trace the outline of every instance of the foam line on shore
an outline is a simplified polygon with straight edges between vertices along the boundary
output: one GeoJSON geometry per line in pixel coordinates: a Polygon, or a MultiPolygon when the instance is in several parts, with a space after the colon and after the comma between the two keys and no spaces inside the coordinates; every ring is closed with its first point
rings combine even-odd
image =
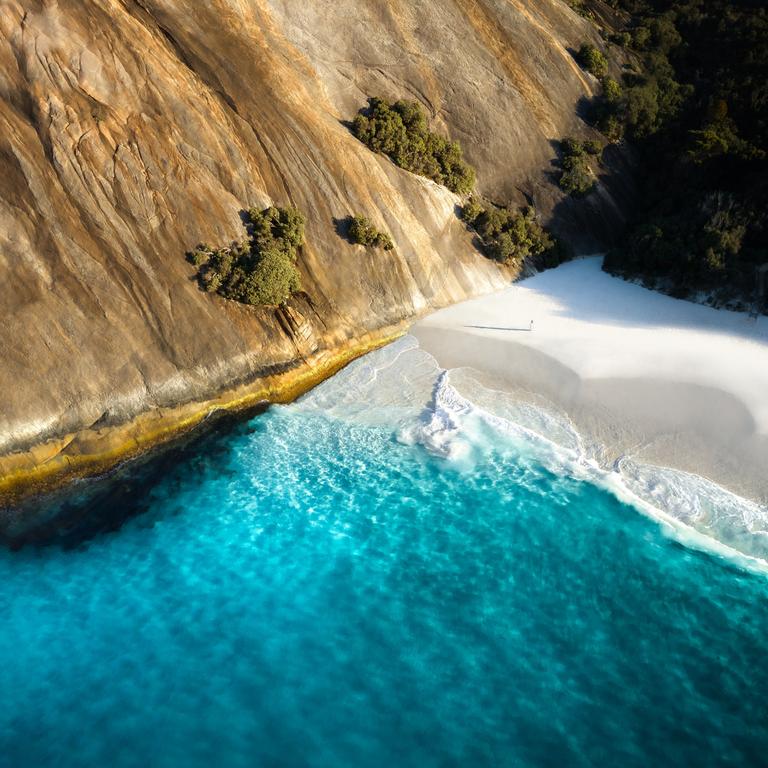
{"type": "MultiPolygon", "coordinates": [[[[697,475],[637,462],[626,455],[607,470],[585,454],[580,437],[568,423],[560,424],[560,431],[573,437],[572,446],[566,447],[545,434],[481,408],[459,393],[451,384],[451,371],[442,371],[438,376],[429,415],[400,430],[398,437],[403,442],[421,445],[432,454],[451,461],[465,461],[470,453],[469,443],[476,442],[478,430],[471,428],[472,419],[479,419],[497,434],[513,441],[522,453],[532,449],[535,457],[548,471],[596,484],[663,525],[667,533],[685,545],[724,557],[742,567],[768,573],[768,508],[737,496],[697,475]]],[[[554,426],[558,419],[541,408],[538,423],[554,426]]]]}
{"type": "Polygon", "coordinates": [[[605,465],[596,457],[606,453],[584,438],[567,414],[545,401],[533,403],[511,392],[490,388],[478,381],[475,370],[442,368],[434,357],[421,348],[414,336],[407,335],[393,344],[363,358],[303,397],[294,407],[328,418],[392,428],[399,443],[419,446],[457,471],[476,471],[484,461],[493,461],[495,452],[511,450],[515,461],[529,462],[534,474],[542,469],[560,477],[589,482],[604,489],[662,525],[665,531],[686,546],[713,553],[750,570],[768,571],[768,508],[740,497],[695,474],[644,462],[627,452],[605,465]]]}

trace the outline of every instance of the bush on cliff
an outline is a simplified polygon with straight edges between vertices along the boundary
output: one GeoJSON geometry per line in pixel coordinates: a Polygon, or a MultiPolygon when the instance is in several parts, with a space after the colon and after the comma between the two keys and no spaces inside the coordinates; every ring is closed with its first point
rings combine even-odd
{"type": "Polygon", "coordinates": [[[459,144],[430,131],[421,105],[417,102],[401,100],[391,104],[380,98],[371,98],[367,109],[360,112],[352,123],[352,133],[373,151],[387,155],[401,168],[433,180],[458,194],[468,194],[473,189],[475,182],[475,170],[464,161],[459,144]]]}
{"type": "Polygon", "coordinates": [[[477,234],[481,241],[485,253],[491,258],[504,264],[520,266],[525,259],[541,257],[541,266],[553,266],[563,260],[563,253],[558,242],[545,230],[539,222],[533,207],[527,207],[520,210],[482,204],[472,196],[461,210],[461,217],[477,234]]]}
{"type": "Polygon", "coordinates": [[[576,60],[583,69],[598,78],[604,77],[608,71],[608,62],[604,54],[597,48],[593,45],[586,43],[581,46],[576,56],[576,60]]]}
{"type": "Polygon", "coordinates": [[[292,208],[269,207],[261,211],[254,209],[249,210],[245,226],[249,236],[248,240],[214,250],[203,244],[187,255],[188,261],[199,268],[197,275],[200,286],[208,292],[215,292],[227,298],[251,305],[279,305],[300,289],[300,276],[296,266],[297,250],[303,243],[305,219],[300,212],[292,208]]]}
{"type": "Polygon", "coordinates": [[[613,77],[607,76],[601,79],[602,89],[601,94],[595,98],[590,107],[590,122],[611,141],[617,141],[622,138],[625,128],[625,105],[624,92],[621,85],[613,77]]]}
{"type": "Polygon", "coordinates": [[[588,154],[597,154],[600,150],[600,145],[595,142],[584,143],[572,138],[565,138],[560,142],[561,158],[560,162],[562,171],[558,184],[562,190],[573,196],[579,197],[587,195],[595,188],[597,181],[589,163],[588,154]]]}
{"type": "Polygon", "coordinates": [[[394,244],[390,235],[375,228],[372,223],[367,217],[360,215],[350,217],[348,230],[349,238],[353,243],[362,245],[368,247],[381,248],[386,251],[394,249],[394,244]]]}

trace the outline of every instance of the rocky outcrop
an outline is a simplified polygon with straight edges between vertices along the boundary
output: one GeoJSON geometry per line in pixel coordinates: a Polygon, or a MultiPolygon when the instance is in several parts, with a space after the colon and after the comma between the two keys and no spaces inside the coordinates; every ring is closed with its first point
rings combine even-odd
{"type": "MultiPolygon", "coordinates": [[[[342,0],[332,3],[309,0],[0,0],[0,297],[5,328],[0,338],[0,475],[15,476],[53,460],[65,467],[78,435],[123,427],[142,418],[223,400],[222,392],[245,386],[258,393],[266,377],[304,368],[323,370],[323,355],[348,354],[359,337],[369,346],[408,317],[501,285],[509,277],[477,253],[455,213],[457,198],[432,183],[399,170],[355,141],[344,124],[371,95],[418,98],[428,109],[434,127],[460,140],[486,194],[498,199],[531,199],[548,215],[561,203],[547,175],[554,155],[551,141],[582,128],[575,113],[579,100],[592,94],[597,83],[576,66],[568,50],[595,36],[591,27],[559,0],[342,0]],[[292,203],[308,215],[307,242],[298,260],[305,291],[284,310],[246,307],[199,291],[182,253],[200,241],[219,244],[240,236],[242,207],[292,203]],[[338,237],[333,220],[361,212],[394,236],[396,251],[370,253],[338,237]]],[[[609,229],[617,214],[610,199],[595,212],[609,229]]]]}

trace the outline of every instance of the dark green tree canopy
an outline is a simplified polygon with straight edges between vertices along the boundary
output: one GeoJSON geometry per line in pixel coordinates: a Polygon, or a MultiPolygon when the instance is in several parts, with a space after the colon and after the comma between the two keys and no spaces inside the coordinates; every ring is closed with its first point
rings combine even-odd
{"type": "Polygon", "coordinates": [[[278,305],[283,303],[294,293],[300,290],[300,276],[296,266],[297,250],[304,242],[305,218],[297,209],[273,207],[262,210],[250,209],[245,224],[248,240],[214,250],[203,244],[187,255],[188,261],[198,268],[198,282],[205,291],[218,293],[226,298],[252,305],[278,305]]]}
{"type": "Polygon", "coordinates": [[[571,195],[578,197],[584,196],[593,191],[598,181],[590,165],[589,155],[600,155],[602,149],[599,143],[592,141],[582,142],[570,137],[561,140],[560,145],[561,158],[560,163],[562,170],[558,184],[561,189],[571,195]]]}
{"type": "Polygon", "coordinates": [[[475,170],[465,162],[459,144],[428,130],[425,114],[419,102],[399,100],[391,104],[380,98],[370,98],[368,108],[357,115],[352,124],[352,133],[373,151],[388,155],[399,167],[430,179],[458,194],[468,194],[475,186],[475,170]]]}
{"type": "Polygon", "coordinates": [[[524,260],[541,258],[541,266],[552,267],[565,259],[565,252],[561,245],[541,226],[533,206],[520,209],[503,208],[489,204],[484,204],[474,197],[470,198],[461,210],[462,219],[476,232],[482,243],[486,255],[495,260],[508,265],[520,266],[524,260]]]}
{"type": "Polygon", "coordinates": [[[608,61],[604,54],[596,47],[592,44],[584,43],[581,47],[576,56],[577,61],[581,67],[596,77],[601,78],[607,74],[608,70],[608,61]]]}
{"type": "Polygon", "coordinates": [[[608,0],[611,5],[631,15],[626,28],[637,66],[625,72],[620,85],[604,77],[602,95],[593,108],[592,121],[611,141],[627,136],[638,154],[642,185],[639,205],[623,242],[608,254],[606,268],[619,274],[642,277],[681,296],[702,290],[752,303],[759,295],[757,269],[768,261],[768,19],[766,3],[753,0],[608,0]]]}

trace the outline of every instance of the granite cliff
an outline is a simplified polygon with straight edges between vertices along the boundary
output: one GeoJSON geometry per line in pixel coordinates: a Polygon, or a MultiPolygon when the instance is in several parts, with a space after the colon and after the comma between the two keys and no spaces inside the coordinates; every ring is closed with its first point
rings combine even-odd
{"type": "Polygon", "coordinates": [[[426,310],[501,286],[510,276],[478,253],[454,211],[459,198],[433,183],[404,172],[358,143],[344,124],[372,96],[416,98],[427,108],[432,128],[461,141],[466,157],[477,168],[480,191],[496,200],[531,201],[583,251],[598,248],[620,217],[621,201],[604,187],[587,206],[569,206],[551,182],[552,142],[565,134],[584,132],[576,106],[599,87],[574,61],[570,51],[586,39],[598,42],[594,29],[560,0],[337,0],[208,0],[0,0],[0,299],[5,327],[0,339],[0,473],[6,493],[15,484],[65,472],[88,471],[170,436],[217,406],[291,396],[351,357],[400,331],[404,322],[426,310]],[[200,291],[182,254],[197,242],[223,243],[240,236],[243,207],[291,203],[307,214],[307,241],[298,260],[304,289],[285,309],[247,307],[200,291]],[[396,251],[369,253],[340,239],[332,221],[354,212],[366,214],[394,235],[396,251]]]}

